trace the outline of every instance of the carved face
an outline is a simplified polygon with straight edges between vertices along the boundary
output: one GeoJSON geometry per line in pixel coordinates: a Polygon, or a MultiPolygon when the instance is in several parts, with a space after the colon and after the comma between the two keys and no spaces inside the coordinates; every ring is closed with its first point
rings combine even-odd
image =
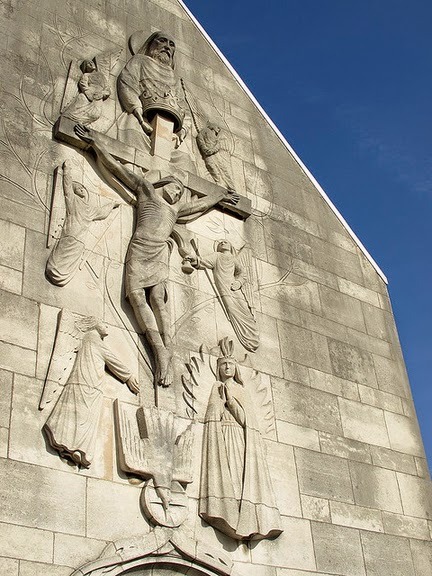
{"type": "Polygon", "coordinates": [[[148,54],[151,58],[155,59],[164,64],[172,66],[175,50],[175,43],[173,39],[169,36],[165,34],[161,34],[154,39],[151,44],[149,48],[148,54]]]}
{"type": "Polygon", "coordinates": [[[207,126],[209,130],[213,131],[216,136],[218,136],[220,131],[221,130],[219,126],[213,123],[208,123],[208,126],[207,126]]]}
{"type": "Polygon", "coordinates": [[[75,182],[73,184],[73,189],[75,194],[81,198],[85,199],[83,200],[88,200],[88,191],[81,183],[75,182]]]}
{"type": "Polygon", "coordinates": [[[83,64],[84,72],[86,73],[90,73],[96,70],[96,64],[91,60],[85,60],[83,64]]]}
{"type": "Polygon", "coordinates": [[[223,358],[218,362],[219,371],[219,375],[222,381],[224,381],[229,378],[234,378],[236,371],[236,365],[235,361],[229,358],[223,358]]]}
{"type": "Polygon", "coordinates": [[[226,240],[223,240],[219,242],[217,246],[217,251],[220,252],[231,252],[232,247],[230,242],[226,240]]]}
{"type": "Polygon", "coordinates": [[[174,204],[180,200],[183,191],[180,185],[179,185],[174,182],[170,183],[166,184],[162,189],[162,195],[165,200],[170,204],[174,204]]]}

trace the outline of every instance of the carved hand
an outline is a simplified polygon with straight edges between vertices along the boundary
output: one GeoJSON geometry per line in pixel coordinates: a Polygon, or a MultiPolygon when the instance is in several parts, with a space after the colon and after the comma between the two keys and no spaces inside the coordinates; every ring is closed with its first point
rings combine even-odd
{"type": "Polygon", "coordinates": [[[149,135],[153,132],[153,128],[152,127],[144,118],[142,112],[139,108],[135,108],[133,111],[134,116],[136,117],[138,121],[144,132],[148,135],[149,135]]]}
{"type": "Polygon", "coordinates": [[[74,130],[77,136],[86,142],[92,145],[95,141],[94,134],[92,130],[85,126],[81,124],[77,124],[74,126],[74,130]]]}
{"type": "Polygon", "coordinates": [[[231,284],[231,290],[235,291],[240,290],[242,286],[242,282],[238,280],[234,280],[231,284]]]}
{"type": "Polygon", "coordinates": [[[198,265],[198,259],[197,257],[192,255],[189,255],[184,257],[183,262],[188,262],[192,265],[190,266],[197,267],[198,265]]]}
{"type": "Polygon", "coordinates": [[[132,375],[126,382],[127,385],[130,391],[135,394],[138,394],[140,390],[140,386],[138,380],[132,375]]]}
{"type": "Polygon", "coordinates": [[[233,191],[229,190],[227,190],[223,199],[223,202],[235,205],[239,202],[240,198],[239,194],[233,191]]]}

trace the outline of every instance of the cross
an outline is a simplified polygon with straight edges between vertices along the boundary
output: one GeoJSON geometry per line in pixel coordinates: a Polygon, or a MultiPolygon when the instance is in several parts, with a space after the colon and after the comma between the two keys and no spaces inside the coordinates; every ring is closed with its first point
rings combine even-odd
{"type": "MultiPolygon", "coordinates": [[[[132,164],[141,168],[146,172],[152,169],[154,156],[166,161],[169,157],[173,146],[173,122],[157,113],[152,122],[153,131],[152,138],[152,156],[117,140],[101,134],[99,136],[103,141],[110,154],[120,161],[132,164]]],[[[86,149],[87,145],[84,141],[77,137],[74,131],[75,122],[67,118],[60,117],[54,127],[54,134],[55,138],[79,149],[86,149]]],[[[188,172],[185,186],[190,189],[192,193],[200,197],[216,195],[222,188],[215,183],[188,172]]],[[[240,199],[237,205],[219,204],[217,208],[242,219],[247,219],[252,213],[250,199],[240,195],[240,199]]]]}

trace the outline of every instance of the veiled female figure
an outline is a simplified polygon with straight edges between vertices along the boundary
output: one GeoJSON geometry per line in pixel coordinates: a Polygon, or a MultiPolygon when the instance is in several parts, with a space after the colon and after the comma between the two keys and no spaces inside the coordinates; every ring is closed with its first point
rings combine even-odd
{"type": "Polygon", "coordinates": [[[220,342],[222,355],[217,362],[217,380],[212,389],[204,422],[203,459],[201,474],[200,501],[199,513],[204,520],[224,533],[237,540],[256,540],[278,536],[282,531],[280,527],[280,516],[275,501],[261,436],[254,412],[254,406],[242,380],[236,360],[232,357],[232,342],[226,338],[220,342]]]}

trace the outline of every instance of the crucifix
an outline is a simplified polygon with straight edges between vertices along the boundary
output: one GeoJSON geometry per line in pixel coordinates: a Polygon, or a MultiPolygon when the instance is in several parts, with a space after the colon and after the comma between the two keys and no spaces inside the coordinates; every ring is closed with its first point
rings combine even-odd
{"type": "Polygon", "coordinates": [[[124,111],[122,115],[130,132],[138,133],[150,139],[150,154],[61,116],[55,127],[55,137],[77,147],[92,150],[101,174],[121,195],[126,201],[135,206],[137,215],[135,229],[129,245],[125,266],[125,291],[139,325],[152,350],[155,361],[155,388],[157,401],[157,386],[169,386],[173,378],[169,311],[167,303],[167,286],[171,237],[177,242],[182,257],[188,256],[183,224],[198,217],[216,206],[244,218],[250,215],[250,201],[239,196],[236,192],[199,178],[191,173],[176,174],[170,162],[174,146],[180,145],[185,135],[183,124],[186,107],[181,82],[175,71],[174,56],[176,47],[174,39],[168,34],[158,31],[144,40],[143,31],[132,34],[129,42],[132,56],[118,76],[117,89],[118,97],[124,111]],[[151,183],[144,172],[160,167],[166,175],[151,183]],[[187,187],[192,191],[192,195],[183,194],[187,187]]]}
{"type": "MultiPolygon", "coordinates": [[[[100,166],[120,183],[129,195],[128,200],[136,206],[137,214],[135,230],[130,242],[125,264],[125,284],[126,296],[131,304],[137,321],[151,348],[155,359],[155,386],[170,386],[173,378],[169,310],[167,304],[167,284],[169,267],[169,238],[173,237],[182,248],[182,236],[177,227],[192,217],[198,217],[217,205],[224,210],[234,211],[243,218],[250,214],[250,202],[233,192],[189,174],[186,183],[170,174],[153,183],[147,180],[142,170],[137,174],[122,163],[137,159],[137,151],[127,150],[121,143],[81,125],[75,125],[63,117],[56,127],[56,137],[81,148],[92,149],[100,166]],[[186,201],[182,198],[187,185],[199,192],[186,201]]],[[[159,135],[155,129],[155,140],[157,146],[159,135]]],[[[151,159],[147,156],[148,165],[151,159]]]]}

